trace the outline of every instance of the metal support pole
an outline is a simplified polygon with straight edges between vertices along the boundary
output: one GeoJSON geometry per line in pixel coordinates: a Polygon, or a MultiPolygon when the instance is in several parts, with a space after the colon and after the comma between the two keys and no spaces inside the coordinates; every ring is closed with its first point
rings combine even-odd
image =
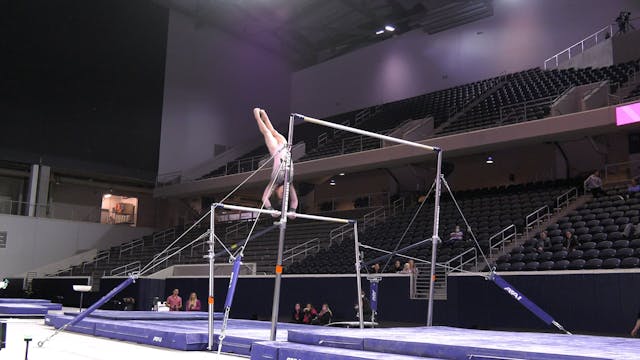
{"type": "Polygon", "coordinates": [[[428,306],[428,311],[427,326],[432,326],[433,316],[433,303],[435,280],[435,268],[437,256],[437,247],[440,240],[438,235],[439,231],[439,218],[440,208],[441,186],[442,151],[440,150],[437,154],[437,161],[435,187],[433,228],[432,245],[432,252],[430,274],[430,276],[428,306]]]}
{"type": "Polygon", "coordinates": [[[216,205],[211,205],[210,220],[209,249],[207,255],[209,262],[209,292],[207,301],[208,307],[208,342],[207,349],[210,351],[214,350],[214,276],[215,254],[214,248],[215,238],[215,213],[216,205]]]}
{"type": "MultiPolygon", "coordinates": [[[[273,296],[272,313],[272,319],[270,337],[271,342],[276,340],[279,309],[280,294],[282,270],[282,263],[288,210],[289,204],[289,200],[291,165],[291,156],[285,156],[284,158],[286,162],[284,165],[285,172],[284,177],[282,204],[280,218],[280,229],[278,247],[277,260],[275,270],[274,292],[273,296]]],[[[293,141],[293,132],[295,115],[291,114],[289,121],[287,151],[291,152],[291,145],[293,141]]]]}
{"type": "Polygon", "coordinates": [[[354,237],[355,259],[355,264],[357,287],[358,310],[359,320],[359,325],[360,329],[364,329],[363,301],[362,296],[361,274],[360,272],[361,266],[360,251],[360,247],[358,239],[358,229],[357,222],[354,222],[354,237]]]}

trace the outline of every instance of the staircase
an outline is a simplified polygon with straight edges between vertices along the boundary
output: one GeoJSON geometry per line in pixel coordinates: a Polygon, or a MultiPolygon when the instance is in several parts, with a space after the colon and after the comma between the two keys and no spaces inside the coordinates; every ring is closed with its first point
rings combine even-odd
{"type": "MultiPolygon", "coordinates": [[[[513,225],[509,226],[493,236],[490,240],[490,247],[487,255],[489,263],[494,264],[499,257],[510,252],[514,248],[523,244],[527,241],[535,237],[537,233],[541,231],[551,224],[557,222],[558,219],[564,216],[590,201],[593,197],[589,194],[585,195],[576,195],[575,200],[571,201],[568,198],[564,203],[565,206],[561,206],[556,207],[554,212],[547,212],[543,215],[538,215],[529,221],[529,216],[536,215],[542,208],[537,210],[528,216],[524,233],[518,233],[513,225]],[[497,241],[491,242],[492,238],[497,241]]],[[[485,266],[484,262],[479,262],[474,270],[477,272],[485,271],[485,266]]],[[[566,194],[562,194],[558,199],[563,198],[566,194]]]]}
{"type": "Polygon", "coordinates": [[[509,82],[502,76],[495,84],[477,97],[473,99],[467,103],[459,110],[456,109],[456,112],[434,130],[434,134],[438,134],[450,124],[454,122],[464,115],[468,111],[476,106],[507,84],[509,82]]]}

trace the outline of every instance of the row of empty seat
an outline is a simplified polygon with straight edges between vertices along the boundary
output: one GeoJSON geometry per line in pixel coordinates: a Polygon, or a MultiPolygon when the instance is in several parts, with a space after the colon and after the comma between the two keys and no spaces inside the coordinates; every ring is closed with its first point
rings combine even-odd
{"type": "MultiPolygon", "coordinates": [[[[640,70],[640,62],[636,60],[625,63],[599,68],[565,69],[544,70],[536,68],[433,92],[406,99],[327,117],[328,121],[353,126],[380,133],[388,132],[409,120],[433,117],[437,136],[545,118],[550,114],[550,106],[554,99],[570,87],[609,80],[612,93],[629,80],[631,75],[640,70]],[[475,99],[480,102],[471,107],[475,99]]],[[[304,141],[306,146],[306,155],[297,161],[304,161],[354,152],[364,151],[381,147],[381,141],[372,138],[356,136],[352,134],[305,123],[296,125],[294,143],[304,141]]],[[[260,158],[267,155],[265,146],[259,146],[235,160],[203,176],[203,178],[219,176],[254,170],[258,165],[260,158]]],[[[635,89],[630,97],[640,95],[640,89],[635,89]]]]}

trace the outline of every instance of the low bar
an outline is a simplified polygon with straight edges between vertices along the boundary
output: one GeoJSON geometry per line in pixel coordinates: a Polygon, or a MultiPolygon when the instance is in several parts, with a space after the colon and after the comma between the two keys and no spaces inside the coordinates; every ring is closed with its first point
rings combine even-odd
{"type": "Polygon", "coordinates": [[[303,121],[344,131],[376,138],[383,140],[397,143],[420,148],[431,151],[440,151],[440,148],[426,145],[406,140],[388,136],[375,133],[351,127],[322,120],[309,117],[304,115],[298,114],[293,114],[298,118],[303,120],[303,121]]]}
{"type": "MultiPolygon", "coordinates": [[[[267,214],[278,216],[282,213],[277,210],[273,210],[254,208],[249,207],[232,205],[219,203],[212,204],[217,208],[242,211],[258,213],[267,214]]],[[[330,222],[340,223],[345,224],[354,223],[354,220],[338,218],[315,215],[305,214],[293,212],[288,212],[288,216],[292,216],[297,218],[330,222]]]]}

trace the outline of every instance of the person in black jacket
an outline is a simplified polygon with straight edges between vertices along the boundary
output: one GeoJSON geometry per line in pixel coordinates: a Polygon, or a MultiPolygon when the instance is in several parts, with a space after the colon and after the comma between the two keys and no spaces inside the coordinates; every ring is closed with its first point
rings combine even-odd
{"type": "Polygon", "coordinates": [[[313,324],[318,325],[326,325],[330,323],[331,323],[332,317],[333,315],[327,303],[323,303],[321,310],[318,314],[317,318],[314,320],[313,324]]]}
{"type": "Polygon", "coordinates": [[[300,303],[296,303],[293,310],[292,315],[291,322],[294,323],[299,323],[299,324],[303,323],[303,319],[304,315],[300,303]]]}

